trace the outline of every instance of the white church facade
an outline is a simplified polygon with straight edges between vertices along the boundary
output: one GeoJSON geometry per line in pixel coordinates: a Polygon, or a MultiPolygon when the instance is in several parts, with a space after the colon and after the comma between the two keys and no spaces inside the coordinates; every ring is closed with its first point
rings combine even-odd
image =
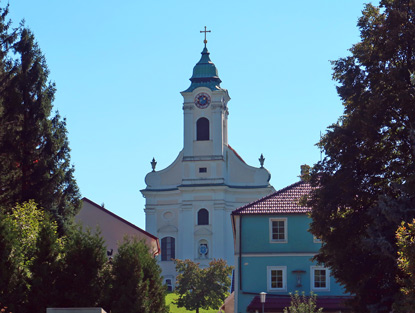
{"type": "Polygon", "coordinates": [[[183,105],[184,121],[184,144],[176,159],[171,165],[164,169],[156,171],[153,158],[153,171],[147,174],[145,178],[146,188],[140,191],[146,200],[145,208],[146,220],[146,231],[159,238],[161,246],[159,261],[165,282],[169,286],[174,286],[176,274],[175,265],[172,259],[190,259],[200,263],[200,267],[207,266],[211,259],[223,258],[232,266],[234,262],[234,247],[230,214],[235,209],[275,191],[270,184],[270,174],[263,166],[263,160],[261,155],[260,167],[249,166],[228,144],[228,103],[230,98],[227,90],[221,87],[217,69],[210,59],[205,40],[205,44],[200,61],[194,67],[190,87],[181,93],[184,99],[183,105]]]}

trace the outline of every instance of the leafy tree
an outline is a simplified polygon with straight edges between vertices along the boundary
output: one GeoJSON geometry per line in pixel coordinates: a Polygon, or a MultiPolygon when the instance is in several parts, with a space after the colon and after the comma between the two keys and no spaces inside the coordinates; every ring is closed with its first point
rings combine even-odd
{"type": "Polygon", "coordinates": [[[143,241],[139,241],[136,239],[125,238],[123,243],[119,246],[118,251],[113,260],[111,273],[113,278],[108,282],[110,286],[107,289],[106,301],[104,304],[105,309],[114,313],[147,313],[167,313],[168,309],[165,304],[165,287],[160,276],[161,270],[156,261],[143,241]]]}
{"type": "Polygon", "coordinates": [[[309,297],[306,297],[304,291],[301,296],[299,294],[297,290],[294,294],[290,294],[291,298],[291,303],[290,307],[286,308],[285,307],[283,313],[320,313],[324,310],[321,308],[317,309],[317,307],[316,302],[317,298],[316,294],[312,293],[309,297]]]}
{"type": "Polygon", "coordinates": [[[333,62],[333,78],[339,83],[337,90],[344,104],[344,113],[336,124],[331,125],[319,144],[325,153],[324,159],[313,167],[311,178],[313,185],[320,187],[315,190],[309,203],[312,207],[312,216],[311,232],[323,241],[322,247],[315,260],[332,268],[332,273],[347,290],[355,295],[354,307],[357,312],[389,312],[400,289],[395,279],[397,272],[395,232],[401,221],[410,221],[415,215],[414,205],[415,193],[415,91],[411,75],[415,70],[415,0],[380,0],[380,8],[367,3],[358,22],[362,40],[350,49],[351,55],[333,62]]]}
{"type": "Polygon", "coordinates": [[[38,231],[34,254],[32,255],[33,259],[29,267],[30,275],[28,282],[30,286],[28,293],[28,299],[27,304],[18,312],[44,312],[47,307],[53,307],[58,304],[57,300],[63,296],[56,289],[57,280],[61,271],[60,262],[60,257],[63,251],[63,242],[59,237],[57,231],[57,226],[56,222],[52,221],[47,214],[41,224],[38,231]]]}
{"type": "Polygon", "coordinates": [[[227,266],[226,261],[221,259],[211,261],[208,268],[199,268],[199,264],[187,259],[188,260],[175,260],[176,266],[176,270],[179,274],[177,277],[177,285],[175,291],[179,296],[175,304],[179,307],[184,307],[188,310],[196,310],[196,313],[199,313],[199,309],[218,309],[225,299],[228,293],[231,282],[230,277],[232,270],[232,266],[227,266]]]}
{"type": "Polygon", "coordinates": [[[401,300],[399,304],[395,305],[394,311],[399,312],[412,312],[415,307],[415,219],[410,223],[406,223],[402,222],[396,233],[398,249],[398,266],[401,274],[398,278],[398,282],[401,287],[401,300]]]}
{"type": "MultiPolygon", "coordinates": [[[[19,299],[19,295],[27,290],[26,283],[26,277],[22,269],[19,265],[19,260],[16,256],[16,246],[19,245],[18,237],[14,229],[13,225],[9,223],[6,215],[0,212],[0,303],[5,306],[8,307],[19,299]]],[[[20,300],[24,300],[21,297],[20,300]]]]}
{"type": "Polygon", "coordinates": [[[57,274],[50,275],[52,271],[48,268],[56,264],[59,251],[56,223],[51,221],[45,212],[37,208],[36,204],[32,201],[17,206],[8,214],[0,213],[0,247],[2,248],[0,254],[0,268],[1,272],[0,281],[0,303],[5,304],[12,312],[30,312],[31,300],[36,299],[36,304],[41,304],[48,295],[53,286],[38,283],[41,281],[48,282],[57,274]],[[41,290],[45,290],[45,294],[38,294],[41,290]],[[56,249],[51,249],[52,245],[56,249]]]}
{"type": "Polygon", "coordinates": [[[104,243],[99,233],[93,234],[75,226],[65,237],[59,237],[57,224],[48,213],[38,208],[34,201],[29,202],[19,205],[5,213],[0,212],[0,302],[9,308],[13,312],[27,313],[32,312],[44,312],[47,307],[60,306],[82,306],[87,307],[98,306],[103,300],[103,288],[109,274],[104,243]]]}
{"type": "Polygon", "coordinates": [[[299,178],[301,179],[301,181],[309,182],[310,180],[310,175],[311,167],[309,165],[305,164],[300,166],[301,170],[299,178]]]}
{"type": "Polygon", "coordinates": [[[74,216],[80,207],[80,197],[77,185],[73,177],[74,168],[70,164],[70,158],[65,119],[61,119],[57,112],[53,117],[51,114],[55,91],[55,85],[47,81],[49,72],[44,58],[30,30],[21,25],[13,32],[9,32],[10,23],[6,22],[7,8],[0,10],[0,152],[0,206],[4,208],[12,208],[17,203],[21,203],[34,199],[41,207],[50,212],[57,221],[61,232],[69,219],[74,216]]]}

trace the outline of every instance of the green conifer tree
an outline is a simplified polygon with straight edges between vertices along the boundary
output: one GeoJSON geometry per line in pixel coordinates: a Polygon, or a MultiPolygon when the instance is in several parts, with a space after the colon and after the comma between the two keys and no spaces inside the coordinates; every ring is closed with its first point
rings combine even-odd
{"type": "Polygon", "coordinates": [[[92,232],[88,229],[84,230],[80,227],[74,227],[69,231],[65,240],[63,255],[61,262],[61,266],[60,273],[57,280],[56,287],[59,298],[56,302],[58,307],[91,307],[100,306],[105,280],[105,271],[108,260],[106,254],[106,245],[99,231],[92,232]]]}
{"type": "Polygon", "coordinates": [[[105,309],[114,313],[134,313],[138,312],[147,313],[167,313],[168,310],[165,304],[165,287],[162,282],[161,274],[161,270],[157,263],[155,258],[151,255],[148,248],[144,242],[133,239],[125,238],[124,242],[120,245],[112,263],[112,280],[109,282],[110,286],[107,290],[106,304],[104,306],[105,309]]]}
{"type": "Polygon", "coordinates": [[[10,209],[17,203],[21,203],[33,199],[41,207],[50,212],[58,224],[61,234],[67,221],[76,214],[80,207],[80,198],[79,191],[73,176],[74,168],[71,166],[65,119],[61,119],[58,113],[51,115],[55,91],[55,85],[47,81],[49,72],[44,58],[30,30],[21,25],[16,31],[18,35],[9,31],[10,24],[7,20],[7,7],[0,10],[0,106],[0,207],[10,209]]]}

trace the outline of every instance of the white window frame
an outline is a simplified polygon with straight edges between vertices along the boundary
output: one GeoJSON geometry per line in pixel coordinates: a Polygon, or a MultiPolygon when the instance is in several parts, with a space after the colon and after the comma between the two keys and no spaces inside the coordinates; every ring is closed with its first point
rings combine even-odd
{"type": "Polygon", "coordinates": [[[285,266],[267,266],[267,291],[272,292],[286,292],[287,290],[287,267],[285,266]],[[273,270],[281,270],[282,272],[282,281],[283,287],[281,288],[272,288],[271,283],[271,274],[273,270]]]}
{"type": "Polygon", "coordinates": [[[311,275],[310,280],[311,284],[310,289],[313,291],[330,291],[330,270],[327,268],[320,266],[311,266],[310,275],[311,275]],[[326,281],[325,279],[326,286],[324,287],[315,287],[315,271],[318,270],[325,270],[326,272],[326,281]]]}
{"type": "Polygon", "coordinates": [[[287,243],[288,241],[288,227],[287,218],[270,218],[269,221],[269,235],[270,243],[287,243]],[[280,240],[274,239],[273,238],[273,222],[276,221],[283,221],[284,223],[284,239],[278,239],[280,240]]]}

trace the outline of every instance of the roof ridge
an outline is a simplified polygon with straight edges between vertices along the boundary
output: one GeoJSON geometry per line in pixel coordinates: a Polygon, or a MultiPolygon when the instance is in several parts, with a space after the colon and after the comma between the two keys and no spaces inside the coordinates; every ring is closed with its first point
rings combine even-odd
{"type": "Polygon", "coordinates": [[[228,144],[227,143],[228,148],[233,152],[234,152],[234,153],[242,162],[246,164],[246,163],[241,156],[237,153],[235,149],[233,148],[228,144]]]}
{"type": "Polygon", "coordinates": [[[149,236],[156,240],[159,238],[136,225],[130,222],[109,210],[89,199],[85,197],[84,197],[80,200],[88,202],[92,205],[96,206],[96,207],[114,217],[124,223],[149,236]]]}
{"type": "Polygon", "coordinates": [[[247,204],[237,209],[232,212],[232,215],[236,215],[241,211],[249,207],[266,200],[272,197],[282,193],[297,186],[307,182],[301,180],[292,184],[281,189],[263,197],[247,204]]]}

